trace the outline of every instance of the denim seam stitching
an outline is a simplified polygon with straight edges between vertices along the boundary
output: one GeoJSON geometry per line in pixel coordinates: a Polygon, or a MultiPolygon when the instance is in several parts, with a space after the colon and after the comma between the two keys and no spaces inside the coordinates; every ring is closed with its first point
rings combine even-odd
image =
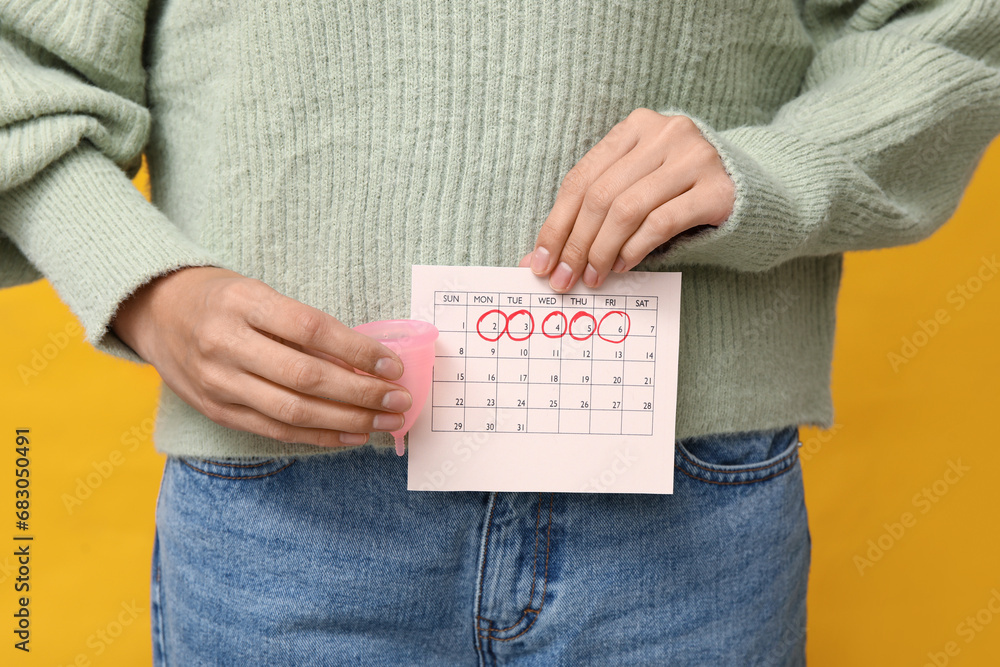
{"type": "Polygon", "coordinates": [[[536,515],[536,529],[535,527],[536,539],[534,553],[533,575],[533,579],[529,595],[528,607],[526,611],[530,609],[534,596],[534,592],[537,581],[537,566],[538,556],[539,534],[540,520],[542,508],[542,493],[539,491],[538,498],[538,505],[536,515]]]}
{"type": "MultiPolygon", "coordinates": [[[[159,648],[159,653],[163,660],[163,664],[167,665],[166,644],[166,640],[164,634],[164,618],[165,612],[163,604],[162,586],[160,582],[160,576],[161,566],[159,553],[157,552],[156,573],[156,603],[158,608],[156,640],[159,648]]],[[[156,547],[158,552],[161,545],[157,543],[156,547]]]]}
{"type": "Polygon", "coordinates": [[[196,460],[215,465],[226,466],[236,468],[247,468],[260,467],[271,463],[277,460],[277,458],[271,458],[265,461],[255,463],[241,464],[209,459],[200,458],[196,460]]]}
{"type": "Polygon", "coordinates": [[[554,501],[554,494],[550,493],[550,501],[546,545],[546,551],[545,572],[543,582],[543,587],[540,602],[537,610],[525,610],[522,614],[522,620],[529,611],[535,614],[534,618],[528,623],[526,627],[517,634],[507,638],[503,638],[488,636],[491,641],[498,641],[502,642],[511,641],[518,638],[528,632],[533,625],[537,620],[544,605],[545,595],[547,587],[547,573],[550,550],[552,517],[552,513],[554,501]]]}
{"type": "Polygon", "coordinates": [[[712,480],[697,476],[683,469],[682,467],[675,464],[675,468],[679,470],[686,475],[696,480],[719,485],[741,485],[761,482],[779,476],[788,472],[793,469],[792,465],[787,466],[781,470],[767,476],[755,479],[740,481],[725,482],[712,480]]]}
{"type": "Polygon", "coordinates": [[[488,632],[504,632],[512,629],[523,622],[528,612],[538,612],[530,607],[531,605],[537,580],[537,564],[540,520],[542,499],[542,494],[538,493],[538,505],[536,515],[536,540],[534,552],[534,557],[533,578],[529,596],[528,606],[523,610],[520,618],[508,627],[500,629],[492,629],[492,620],[478,615],[477,618],[488,621],[490,625],[488,632]]]}
{"type": "Polygon", "coordinates": [[[771,463],[753,468],[740,468],[736,470],[729,470],[717,468],[713,468],[700,465],[687,456],[678,448],[678,455],[693,466],[709,472],[717,472],[722,473],[737,474],[745,472],[753,472],[770,468],[779,465],[787,459],[793,456],[797,453],[797,447],[781,458],[771,463]]]}
{"type": "Polygon", "coordinates": [[[243,480],[258,479],[274,475],[284,470],[296,462],[295,458],[287,464],[280,468],[271,472],[264,474],[248,476],[242,476],[238,475],[232,476],[221,475],[216,473],[208,472],[190,464],[182,459],[181,462],[193,470],[205,475],[223,479],[243,480]]]}
{"type": "MultiPolygon", "coordinates": [[[[494,501],[491,506],[487,524],[486,532],[481,555],[482,562],[479,579],[479,608],[476,612],[481,612],[485,577],[485,571],[487,560],[489,541],[492,528],[493,517],[496,505],[496,497],[494,497],[494,501]]],[[[487,620],[478,613],[476,614],[477,622],[477,633],[480,637],[489,639],[489,636],[481,634],[482,628],[479,620],[487,620]]],[[[480,650],[485,650],[485,647],[480,647],[480,650]]]]}

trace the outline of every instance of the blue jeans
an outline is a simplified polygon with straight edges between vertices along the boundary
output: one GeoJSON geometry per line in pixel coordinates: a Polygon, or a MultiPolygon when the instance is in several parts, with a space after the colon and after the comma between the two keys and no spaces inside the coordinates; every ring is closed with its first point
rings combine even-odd
{"type": "Polygon", "coordinates": [[[794,426],[773,431],[722,435],[678,441],[673,496],[613,494],[434,492],[406,491],[406,459],[368,447],[331,455],[227,461],[168,457],[158,499],[151,581],[154,658],[156,665],[655,665],[802,665],[805,660],[806,594],[811,547],[798,453],[798,429],[794,426]]]}

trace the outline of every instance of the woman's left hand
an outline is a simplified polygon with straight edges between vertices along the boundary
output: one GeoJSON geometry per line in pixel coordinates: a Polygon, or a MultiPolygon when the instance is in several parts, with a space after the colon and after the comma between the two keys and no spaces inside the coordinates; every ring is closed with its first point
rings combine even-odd
{"type": "Polygon", "coordinates": [[[693,121],[684,115],[666,116],[647,108],[638,108],[609,131],[565,176],[553,207],[539,233],[534,251],[521,260],[521,266],[529,266],[537,276],[550,275],[549,284],[556,292],[566,292],[581,278],[588,287],[599,287],[611,271],[620,273],[631,269],[657,247],[687,229],[702,225],[718,226],[728,218],[733,208],[735,187],[714,147],[705,139],[693,121]]]}

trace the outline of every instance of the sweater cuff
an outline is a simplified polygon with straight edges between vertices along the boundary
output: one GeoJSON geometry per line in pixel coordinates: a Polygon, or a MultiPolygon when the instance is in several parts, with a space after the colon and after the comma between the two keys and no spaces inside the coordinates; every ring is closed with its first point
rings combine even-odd
{"type": "MultiPolygon", "coordinates": [[[[761,271],[780,262],[775,260],[800,243],[806,232],[797,223],[794,199],[786,187],[733,140],[741,138],[739,132],[753,129],[747,128],[718,132],[701,119],[691,117],[704,137],[717,151],[727,172],[734,183],[734,204],[730,216],[718,226],[697,227],[679,235],[651,253],[637,266],[637,270],[661,270],[678,265],[710,264],[748,271],[761,271]]],[[[790,151],[779,146],[768,146],[764,152],[775,151],[788,159],[790,151]]],[[[775,136],[771,143],[780,144],[775,136]]]]}
{"type": "Polygon", "coordinates": [[[186,236],[140,193],[118,166],[85,140],[79,146],[37,174],[31,181],[0,194],[0,227],[44,277],[49,279],[57,293],[84,326],[87,341],[100,351],[138,363],[146,363],[108,327],[120,304],[140,287],[154,278],[184,266],[210,266],[231,268],[186,236]]]}
{"type": "Polygon", "coordinates": [[[32,263],[26,259],[17,246],[0,231],[0,290],[33,282],[43,277],[32,263]]]}
{"type": "Polygon", "coordinates": [[[734,184],[734,205],[730,217],[717,227],[702,226],[681,234],[654,251],[635,268],[639,270],[661,270],[680,265],[714,265],[744,271],[763,271],[800,256],[829,253],[832,247],[864,245],[861,235],[873,233],[866,221],[896,219],[901,225],[900,211],[887,209],[884,199],[871,181],[843,156],[771,126],[743,126],[718,132],[701,120],[692,118],[708,142],[714,146],[734,184]],[[836,200],[835,190],[848,182],[852,184],[853,200],[839,204],[843,210],[831,211],[830,202],[836,200]],[[834,214],[848,222],[835,230],[824,224],[834,214]],[[850,237],[831,242],[834,235],[850,237]]]}

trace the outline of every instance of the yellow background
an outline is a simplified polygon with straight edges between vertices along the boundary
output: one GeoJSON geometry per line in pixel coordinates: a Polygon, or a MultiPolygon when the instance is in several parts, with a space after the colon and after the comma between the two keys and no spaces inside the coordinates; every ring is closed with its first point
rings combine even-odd
{"type": "MultiPolygon", "coordinates": [[[[848,255],[840,304],[833,378],[836,426],[826,433],[804,428],[802,452],[813,545],[809,606],[808,653],[811,666],[935,664],[1000,665],[1000,616],[987,607],[1000,611],[1000,540],[997,420],[1000,373],[1000,277],[992,275],[959,309],[955,288],[990,272],[982,262],[1000,253],[1000,219],[995,191],[1000,185],[1000,142],[996,142],[984,158],[956,216],[930,239],[914,246],[848,255]],[[902,354],[904,337],[924,345],[894,370],[888,354],[902,354]],[[919,336],[922,321],[935,335],[919,336]],[[936,331],[928,324],[944,311],[936,331]],[[926,488],[935,501],[917,497],[926,488]],[[950,463],[967,471],[948,473],[950,463]]],[[[0,488],[0,516],[5,516],[0,559],[0,664],[79,665],[141,665],[150,663],[149,577],[155,503],[164,458],[153,450],[150,434],[159,380],[154,370],[100,354],[84,344],[79,332],[53,356],[52,338],[76,321],[46,281],[27,286],[0,291],[0,488]],[[32,488],[31,653],[27,657],[13,649],[13,508],[14,428],[31,428],[32,488]],[[35,350],[52,356],[38,376],[22,382],[17,366],[29,365],[35,350]],[[65,504],[75,494],[80,504],[65,504]]]]}

